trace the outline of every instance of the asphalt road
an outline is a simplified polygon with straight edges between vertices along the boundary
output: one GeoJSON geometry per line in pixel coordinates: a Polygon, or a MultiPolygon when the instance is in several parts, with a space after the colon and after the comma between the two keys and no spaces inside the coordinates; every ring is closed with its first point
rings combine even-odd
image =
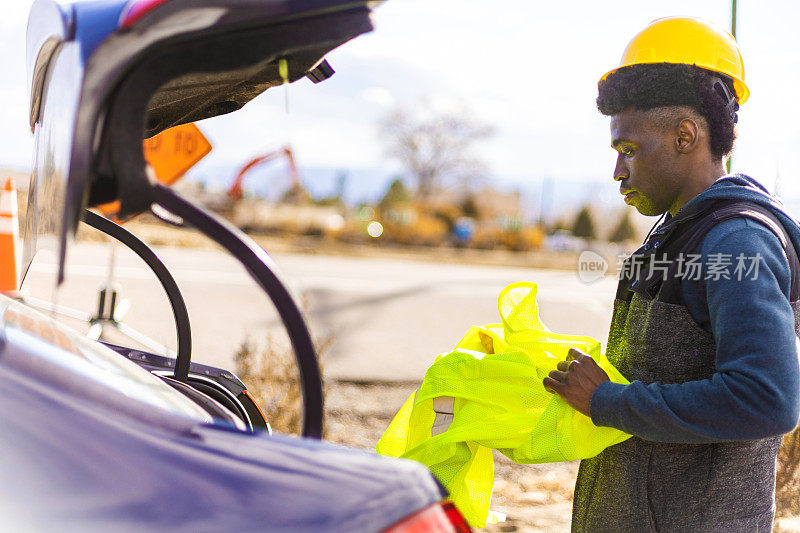
{"type": "MultiPolygon", "coordinates": [[[[605,344],[616,282],[611,276],[588,285],[580,281],[575,272],[453,264],[418,261],[357,258],[315,255],[278,254],[274,257],[286,281],[303,304],[314,337],[328,346],[322,352],[326,376],[359,380],[418,381],[438,353],[449,351],[471,325],[498,322],[497,297],[503,286],[516,281],[531,281],[539,283],[539,302],[543,321],[555,332],[592,335],[605,344]]],[[[289,345],[277,315],[266,297],[233,258],[223,252],[207,249],[155,248],[182,288],[192,320],[193,360],[233,369],[233,355],[247,338],[263,345],[283,346],[289,345]]],[[[176,346],[174,324],[168,302],[154,275],[135,255],[119,247],[114,278],[122,296],[132,303],[124,323],[174,350],[176,346]]],[[[97,308],[98,289],[108,277],[109,244],[79,243],[71,250],[67,280],[55,297],[58,304],[91,313],[97,308]]],[[[51,282],[56,268],[51,255],[38,255],[23,285],[23,293],[52,302],[51,282]]],[[[89,327],[79,320],[63,319],[73,327],[85,331],[89,327]]],[[[108,330],[109,341],[120,341],[125,338],[108,330]]]]}

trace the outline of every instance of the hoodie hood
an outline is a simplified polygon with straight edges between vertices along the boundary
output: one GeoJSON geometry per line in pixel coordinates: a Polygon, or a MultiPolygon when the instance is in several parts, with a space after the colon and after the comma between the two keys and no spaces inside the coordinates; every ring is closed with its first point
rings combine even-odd
{"type": "Polygon", "coordinates": [[[704,211],[709,205],[721,200],[735,200],[752,202],[770,210],[782,224],[790,238],[796,250],[800,253],[800,223],[786,211],[784,204],[755,179],[743,174],[734,174],[722,177],[697,196],[685,204],[674,217],[667,215],[664,225],[674,224],[691,217],[704,211]]]}

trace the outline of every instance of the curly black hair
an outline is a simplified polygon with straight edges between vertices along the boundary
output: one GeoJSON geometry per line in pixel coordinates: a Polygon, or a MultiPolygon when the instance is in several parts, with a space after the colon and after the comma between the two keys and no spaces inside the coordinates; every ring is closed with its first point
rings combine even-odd
{"type": "MultiPolygon", "coordinates": [[[[676,106],[685,106],[696,110],[707,122],[710,133],[710,146],[712,154],[721,159],[732,151],[735,135],[736,114],[732,116],[726,100],[714,87],[715,80],[722,80],[731,95],[735,94],[731,78],[693,65],[681,64],[657,63],[655,64],[639,64],[620,68],[598,84],[597,107],[602,114],[608,116],[615,115],[630,107],[643,111],[661,107],[676,106]]],[[[738,104],[733,104],[733,111],[738,110],[738,104]]]]}

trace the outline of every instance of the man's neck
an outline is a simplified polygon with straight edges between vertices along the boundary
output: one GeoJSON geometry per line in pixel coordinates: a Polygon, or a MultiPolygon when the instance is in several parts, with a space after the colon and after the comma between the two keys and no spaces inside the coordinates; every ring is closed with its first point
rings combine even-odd
{"type": "Polygon", "coordinates": [[[704,191],[726,173],[722,160],[714,164],[709,165],[708,168],[702,170],[698,169],[691,178],[686,180],[686,185],[679,195],[675,203],[668,211],[674,216],[689,201],[704,191]]]}

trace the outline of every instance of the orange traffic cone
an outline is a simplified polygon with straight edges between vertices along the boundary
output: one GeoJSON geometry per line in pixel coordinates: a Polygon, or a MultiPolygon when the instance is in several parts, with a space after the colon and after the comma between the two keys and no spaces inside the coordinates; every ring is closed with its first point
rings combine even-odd
{"type": "Polygon", "coordinates": [[[8,177],[3,188],[0,192],[0,291],[7,292],[16,292],[18,288],[18,273],[17,244],[19,228],[17,200],[14,178],[8,177]]]}

